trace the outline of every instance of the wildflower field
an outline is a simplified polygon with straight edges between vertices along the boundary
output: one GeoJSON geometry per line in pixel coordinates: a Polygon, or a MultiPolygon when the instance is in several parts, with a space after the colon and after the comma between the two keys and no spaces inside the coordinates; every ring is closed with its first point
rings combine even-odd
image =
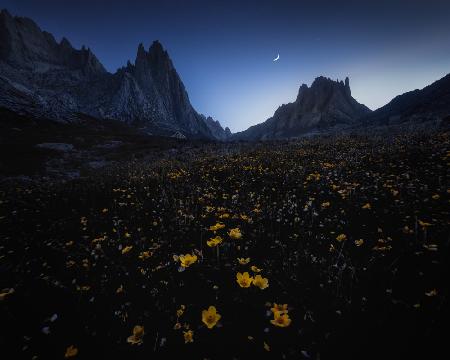
{"type": "Polygon", "coordinates": [[[80,179],[65,181],[4,182],[0,188],[0,315],[2,359],[255,359],[428,358],[445,350],[450,327],[446,319],[449,315],[449,189],[447,168],[450,158],[448,132],[431,135],[410,134],[389,138],[339,137],[241,145],[205,145],[204,149],[154,161],[125,161],[80,179]]]}

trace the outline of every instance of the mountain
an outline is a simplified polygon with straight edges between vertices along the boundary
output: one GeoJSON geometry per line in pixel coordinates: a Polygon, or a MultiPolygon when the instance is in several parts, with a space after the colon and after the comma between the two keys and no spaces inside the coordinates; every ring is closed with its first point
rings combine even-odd
{"type": "Polygon", "coordinates": [[[85,115],[101,119],[119,120],[139,128],[148,133],[167,136],[225,140],[229,135],[229,131],[224,130],[219,123],[198,114],[192,106],[185,88],[169,56],[160,43],[156,40],[147,51],[141,43],[138,47],[134,65],[130,62],[113,74],[108,72],[89,48],[74,49],[68,40],[64,38],[58,43],[50,33],[41,30],[31,19],[11,16],[5,9],[0,12],[0,106],[38,118],[44,118],[65,122],[73,122],[85,115]]]}
{"type": "Polygon", "coordinates": [[[361,119],[361,126],[364,127],[400,125],[401,126],[415,126],[423,124],[427,126],[432,126],[432,124],[443,125],[450,122],[450,73],[444,77],[428,86],[420,90],[416,90],[405,93],[396,97],[386,105],[369,114],[361,119]]]}
{"type": "Polygon", "coordinates": [[[315,79],[310,88],[303,83],[300,88],[295,102],[287,104],[281,106],[275,111],[274,115],[263,123],[253,126],[242,132],[233,135],[233,139],[240,140],[260,140],[292,138],[326,131],[343,129],[354,125],[359,118],[371,112],[367,107],[359,103],[352,97],[348,78],[344,81],[335,81],[321,76],[315,79]]]}
{"type": "Polygon", "coordinates": [[[229,128],[227,127],[223,129],[219,121],[215,120],[211,117],[206,117],[202,115],[203,119],[207,125],[209,129],[215,138],[219,140],[226,141],[230,139],[232,135],[232,134],[229,128]]]}

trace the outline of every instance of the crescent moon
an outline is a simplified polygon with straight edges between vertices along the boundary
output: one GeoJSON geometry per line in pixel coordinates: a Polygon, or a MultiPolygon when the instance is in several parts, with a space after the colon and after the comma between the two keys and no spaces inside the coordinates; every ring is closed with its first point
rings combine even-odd
{"type": "Polygon", "coordinates": [[[279,60],[280,56],[279,53],[276,58],[273,60],[274,62],[279,60]]]}

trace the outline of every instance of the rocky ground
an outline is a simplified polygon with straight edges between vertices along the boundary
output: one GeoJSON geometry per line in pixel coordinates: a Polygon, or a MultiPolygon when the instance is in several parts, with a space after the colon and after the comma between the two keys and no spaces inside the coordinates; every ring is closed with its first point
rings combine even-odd
{"type": "MultiPolygon", "coordinates": [[[[32,175],[26,181],[5,179],[0,188],[0,284],[1,350],[12,359],[107,358],[143,359],[148,358],[238,359],[259,358],[290,359],[437,358],[439,351],[449,353],[445,343],[449,328],[448,322],[449,202],[448,176],[449,134],[444,132],[431,135],[411,134],[390,138],[336,137],[272,143],[192,146],[162,159],[128,158],[95,168],[69,181],[32,175]]],[[[43,151],[73,151],[62,143],[81,149],[76,141],[54,141],[42,138],[34,142],[43,151]]],[[[164,149],[168,155],[174,146],[164,149]]]]}

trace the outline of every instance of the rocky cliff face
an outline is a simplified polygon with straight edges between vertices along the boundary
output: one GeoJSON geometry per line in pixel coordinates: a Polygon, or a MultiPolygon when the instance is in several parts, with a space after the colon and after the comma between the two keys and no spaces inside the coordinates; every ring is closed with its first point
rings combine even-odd
{"type": "Polygon", "coordinates": [[[367,107],[359,103],[352,97],[348,77],[345,82],[332,80],[324,77],[317,77],[310,87],[304,84],[300,88],[295,102],[280,106],[276,111],[273,116],[263,123],[253,126],[242,132],[233,135],[233,139],[259,140],[293,138],[305,135],[332,130],[343,129],[352,125],[360,118],[370,112],[367,107]]]}
{"type": "Polygon", "coordinates": [[[223,128],[218,120],[215,120],[211,117],[204,117],[204,115],[202,115],[206,124],[211,132],[215,138],[222,141],[226,141],[231,139],[232,134],[229,128],[227,126],[224,130],[223,128]]]}
{"type": "Polygon", "coordinates": [[[193,138],[226,139],[226,131],[216,122],[211,128],[211,122],[196,112],[190,103],[186,90],[169,56],[157,40],[147,51],[140,43],[134,64],[129,63],[113,74],[107,72],[90,49],[83,48],[79,50],[73,48],[65,37],[59,44],[52,35],[42,30],[30,19],[12,16],[4,9],[0,14],[0,106],[19,112],[60,121],[76,121],[81,113],[98,118],[116,119],[141,128],[151,134],[171,136],[175,134],[193,138]]]}

